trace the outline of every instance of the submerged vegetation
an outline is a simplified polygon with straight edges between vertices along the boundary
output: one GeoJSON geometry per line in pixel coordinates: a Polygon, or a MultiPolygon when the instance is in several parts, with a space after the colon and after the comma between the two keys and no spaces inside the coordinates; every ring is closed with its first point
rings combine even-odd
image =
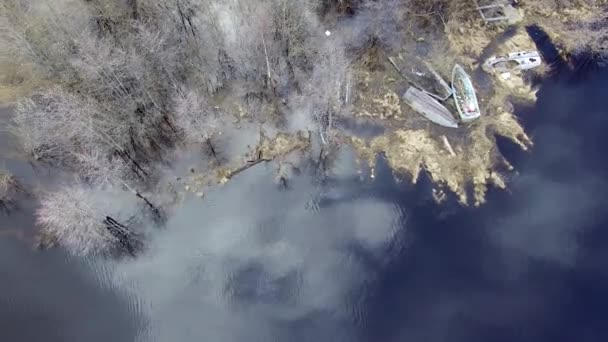
{"type": "MultiPolygon", "coordinates": [[[[250,167],[266,162],[275,165],[277,185],[288,186],[289,177],[310,161],[329,174],[332,156],[344,145],[353,146],[359,159],[374,168],[378,155],[383,155],[398,176],[407,175],[414,183],[424,170],[436,184],[435,195],[441,201],[448,190],[463,204],[483,204],[488,186],[508,187],[505,175],[513,169],[497,149],[495,135],[505,136],[526,150],[533,144],[513,114],[513,102],[535,100],[529,74],[514,75],[509,80],[478,72],[486,55],[536,49],[524,29],[531,24],[541,25],[567,53],[590,49],[602,57],[606,50],[606,13],[599,10],[602,1],[518,1],[519,23],[485,24],[471,1],[367,0],[227,0],[221,1],[103,0],[6,0],[0,6],[1,80],[0,99],[15,106],[10,130],[19,141],[23,154],[31,163],[46,165],[74,177],[61,188],[44,190],[36,216],[44,241],[59,243],[77,254],[137,253],[150,226],[162,226],[171,209],[191,193],[202,198],[207,187],[223,184],[250,167]],[[475,77],[482,114],[481,119],[453,130],[432,125],[400,100],[408,85],[386,58],[398,54],[428,60],[446,80],[454,63],[462,64],[475,77]],[[383,134],[361,137],[348,123],[382,126],[383,134]]],[[[2,176],[0,204],[8,207],[12,177],[2,176]]],[[[541,78],[548,70],[531,71],[541,78]]]]}
{"type": "Polygon", "coordinates": [[[26,195],[26,191],[21,185],[15,177],[6,170],[0,169],[0,214],[7,214],[16,207],[18,198],[23,195],[26,195]]]}

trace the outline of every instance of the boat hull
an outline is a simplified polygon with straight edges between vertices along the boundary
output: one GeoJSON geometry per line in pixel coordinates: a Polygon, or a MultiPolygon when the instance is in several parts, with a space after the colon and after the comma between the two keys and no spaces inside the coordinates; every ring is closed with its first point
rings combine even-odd
{"type": "Polygon", "coordinates": [[[454,128],[458,128],[458,122],[452,115],[449,110],[436,100],[425,92],[414,87],[410,87],[406,92],[403,98],[406,103],[416,111],[432,122],[445,127],[454,128]]]}
{"type": "Polygon", "coordinates": [[[470,122],[479,118],[481,114],[474,87],[470,77],[459,64],[455,64],[452,75],[452,87],[455,104],[460,118],[462,122],[470,122]]]}

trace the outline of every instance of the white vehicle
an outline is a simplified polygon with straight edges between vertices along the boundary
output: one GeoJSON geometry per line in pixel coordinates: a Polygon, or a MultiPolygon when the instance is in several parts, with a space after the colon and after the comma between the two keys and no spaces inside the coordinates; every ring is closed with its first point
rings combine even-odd
{"type": "Polygon", "coordinates": [[[536,51],[519,51],[500,56],[494,56],[488,59],[483,65],[483,69],[489,72],[490,71],[495,70],[499,72],[510,72],[514,70],[528,70],[540,66],[542,61],[540,54],[536,51]]]}

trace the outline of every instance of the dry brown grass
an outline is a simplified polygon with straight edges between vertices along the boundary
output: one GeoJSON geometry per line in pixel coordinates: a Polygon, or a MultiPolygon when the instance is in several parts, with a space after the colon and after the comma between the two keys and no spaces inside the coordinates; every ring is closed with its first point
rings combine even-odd
{"type": "MultiPolygon", "coordinates": [[[[524,101],[535,99],[535,93],[519,74],[513,74],[510,80],[505,81],[493,75],[489,75],[492,84],[489,88],[477,89],[483,116],[479,120],[455,129],[444,128],[431,123],[398,100],[408,86],[392,67],[368,69],[362,62],[357,67],[359,79],[355,104],[355,116],[385,126],[387,134],[366,140],[351,136],[348,141],[356,148],[359,159],[374,168],[377,155],[382,153],[397,175],[407,175],[415,184],[421,172],[426,172],[438,188],[433,191],[438,201],[443,200],[446,189],[454,193],[462,204],[479,205],[483,203],[489,186],[504,188],[508,185],[502,172],[513,168],[497,149],[495,136],[500,135],[512,141],[525,150],[532,146],[531,141],[512,112],[511,97],[524,101]]],[[[500,33],[500,28],[486,29],[478,20],[468,20],[468,26],[457,26],[457,34],[451,34],[449,22],[442,41],[436,42],[426,58],[447,81],[454,63],[458,62],[470,70],[478,65],[478,60],[482,52],[500,33]]],[[[524,30],[520,28],[515,35],[498,46],[495,53],[500,54],[517,50],[530,50],[535,48],[524,30]]],[[[447,100],[447,106],[455,113],[454,109],[447,100]]],[[[403,49],[415,49],[411,45],[403,49]]]]}
{"type": "Polygon", "coordinates": [[[608,2],[604,0],[588,0],[568,1],[546,0],[540,3],[531,1],[525,3],[524,8],[528,16],[525,20],[529,23],[537,24],[542,27],[555,43],[567,53],[594,52],[606,56],[608,52],[608,11],[608,2]]]}
{"type": "MultiPolygon", "coordinates": [[[[388,133],[366,141],[355,137],[350,139],[361,160],[366,161],[373,169],[378,153],[384,154],[388,163],[397,174],[407,174],[414,183],[424,170],[440,189],[433,190],[438,201],[445,198],[442,187],[454,192],[461,203],[479,205],[484,202],[488,186],[507,187],[504,175],[497,170],[513,169],[497,149],[495,136],[500,135],[516,143],[525,150],[533,144],[512,112],[511,98],[520,101],[535,101],[535,91],[524,80],[521,73],[515,72],[507,80],[495,75],[490,75],[492,82],[491,89],[478,89],[483,116],[473,123],[454,130],[444,129],[426,122],[421,116],[402,104],[400,110],[385,110],[396,105],[392,94],[402,92],[406,88],[393,81],[394,74],[367,70],[360,71],[359,96],[355,107],[359,108],[357,115],[382,124],[388,129],[388,133]],[[472,198],[469,198],[468,186],[472,186],[472,198]]],[[[488,25],[462,1],[435,0],[410,2],[418,6],[409,10],[419,14],[426,8],[425,24],[444,25],[445,33],[442,41],[436,42],[435,47],[426,57],[445,77],[455,60],[470,70],[479,66],[481,54],[504,32],[505,25],[488,25]],[[429,15],[435,12],[442,16],[429,15]]],[[[538,24],[545,29],[554,40],[564,48],[572,52],[588,49],[600,51],[606,43],[604,30],[598,30],[591,34],[575,22],[591,23],[601,20],[606,16],[599,6],[602,1],[524,1],[521,9],[524,19],[518,26],[515,35],[495,46],[494,54],[537,49],[524,30],[525,25],[538,24]]],[[[547,73],[550,69],[546,65],[533,71],[540,75],[547,73]]]]}
{"type": "MultiPolygon", "coordinates": [[[[272,137],[261,134],[257,145],[252,147],[245,156],[234,156],[233,161],[226,165],[212,164],[208,169],[203,172],[194,172],[188,177],[182,180],[180,188],[187,192],[194,193],[201,197],[204,191],[208,188],[218,184],[225,184],[235,176],[251,167],[263,162],[273,162],[279,164],[283,162],[289,157],[295,154],[301,153],[309,149],[311,136],[309,132],[299,132],[295,134],[279,133],[272,137]]],[[[184,193],[180,190],[179,197],[183,197],[184,193]]]]}
{"type": "MultiPolygon", "coordinates": [[[[544,29],[554,42],[567,53],[575,53],[583,51],[591,51],[606,55],[608,51],[608,11],[608,1],[604,0],[537,0],[535,1],[521,1],[518,10],[524,19],[517,26],[537,25],[544,29]]],[[[474,57],[479,55],[484,47],[501,33],[506,26],[504,23],[490,24],[485,24],[478,13],[470,9],[454,8],[455,14],[446,16],[446,36],[450,42],[450,46],[453,51],[463,57],[474,57]]],[[[443,0],[443,2],[472,3],[472,1],[459,1],[443,0]]]]}
{"type": "MultiPolygon", "coordinates": [[[[439,188],[443,187],[455,193],[461,203],[479,205],[484,202],[488,186],[507,187],[505,177],[496,170],[511,166],[499,153],[494,136],[501,135],[515,142],[523,149],[529,148],[532,143],[511,111],[510,97],[533,101],[535,92],[517,75],[506,81],[494,76],[491,90],[484,89],[481,104],[483,108],[481,119],[471,124],[452,130],[433,125],[399,101],[406,88],[405,83],[386,60],[375,44],[354,67],[357,80],[353,107],[355,116],[385,126],[387,134],[366,141],[355,137],[345,140],[356,148],[359,158],[373,167],[378,153],[382,153],[396,173],[409,175],[415,183],[421,172],[426,171],[439,188]],[[467,190],[472,187],[472,198],[467,190]]],[[[409,0],[404,14],[412,24],[424,27],[420,32],[430,32],[429,38],[436,39],[437,34],[441,36],[434,44],[431,52],[426,57],[447,80],[454,61],[458,62],[470,70],[478,65],[480,56],[486,47],[503,32],[504,25],[486,25],[474,9],[472,0],[409,0]]],[[[592,35],[578,23],[591,23],[603,19],[600,7],[607,4],[605,0],[544,0],[540,1],[521,1],[524,19],[517,34],[499,46],[496,53],[535,49],[521,28],[529,24],[539,24],[557,42],[567,50],[600,49],[606,42],[600,38],[605,31],[600,30],[592,35]]],[[[253,148],[249,156],[236,156],[231,165],[213,166],[204,173],[192,174],[181,186],[187,191],[199,193],[207,186],[225,182],[248,166],[247,158],[279,161],[294,152],[309,149],[311,137],[305,134],[290,135],[279,134],[271,138],[262,136],[257,146],[253,148]]],[[[40,82],[26,65],[3,58],[0,62],[0,103],[11,102],[39,86],[40,82]]],[[[425,37],[412,36],[413,44],[425,37]]],[[[0,178],[7,184],[11,184],[10,178],[0,178]]],[[[276,111],[275,105],[267,105],[272,111],[276,111]]],[[[394,33],[406,36],[410,33],[394,33]]],[[[245,115],[237,115],[237,121],[245,115]]]]}
{"type": "Polygon", "coordinates": [[[17,102],[18,99],[29,95],[42,86],[45,80],[41,80],[35,77],[31,68],[26,64],[17,62],[17,61],[6,58],[0,58],[0,105],[11,105],[17,102]]]}
{"type": "Polygon", "coordinates": [[[374,169],[377,154],[384,154],[388,163],[397,174],[407,174],[413,183],[417,181],[420,173],[424,170],[439,187],[445,187],[455,193],[461,203],[479,205],[484,202],[488,186],[493,185],[503,189],[506,185],[504,178],[496,169],[510,168],[509,163],[500,154],[496,146],[494,134],[504,136],[526,149],[532,144],[521,126],[512,114],[507,112],[485,112],[482,118],[469,127],[459,128],[466,130],[464,139],[451,139],[445,135],[439,135],[431,130],[423,129],[399,128],[388,134],[366,141],[359,138],[350,138],[361,159],[365,161],[374,169]],[[469,185],[473,185],[473,200],[469,199],[467,191],[469,185]],[[443,140],[448,139],[449,147],[443,140]]]}

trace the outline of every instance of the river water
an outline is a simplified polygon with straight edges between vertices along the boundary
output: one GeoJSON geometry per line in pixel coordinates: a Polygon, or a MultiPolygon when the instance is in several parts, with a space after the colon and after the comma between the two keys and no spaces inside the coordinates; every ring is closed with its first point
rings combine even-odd
{"type": "MultiPolygon", "coordinates": [[[[606,341],[608,337],[608,213],[605,209],[608,195],[608,158],[604,157],[608,139],[608,70],[599,68],[572,71],[563,66],[540,89],[535,107],[518,106],[518,113],[535,143],[531,152],[522,152],[502,139],[500,146],[519,172],[510,179],[510,191],[492,191],[482,208],[463,208],[451,202],[438,206],[429,197],[429,180],[423,179],[417,187],[394,183],[388,169],[381,165],[375,181],[359,183],[349,171],[348,156],[344,156],[343,174],[322,185],[304,174],[286,191],[275,190],[263,165],[243,174],[220,191],[211,191],[202,202],[194,198],[176,212],[167,229],[153,236],[148,252],[137,259],[111,262],[73,258],[58,250],[35,252],[19,239],[0,237],[0,340],[5,341],[502,341],[606,341]]],[[[1,216],[1,229],[25,227],[28,216],[1,216]]],[[[8,166],[25,179],[29,177],[24,165],[13,162],[8,166]]]]}

